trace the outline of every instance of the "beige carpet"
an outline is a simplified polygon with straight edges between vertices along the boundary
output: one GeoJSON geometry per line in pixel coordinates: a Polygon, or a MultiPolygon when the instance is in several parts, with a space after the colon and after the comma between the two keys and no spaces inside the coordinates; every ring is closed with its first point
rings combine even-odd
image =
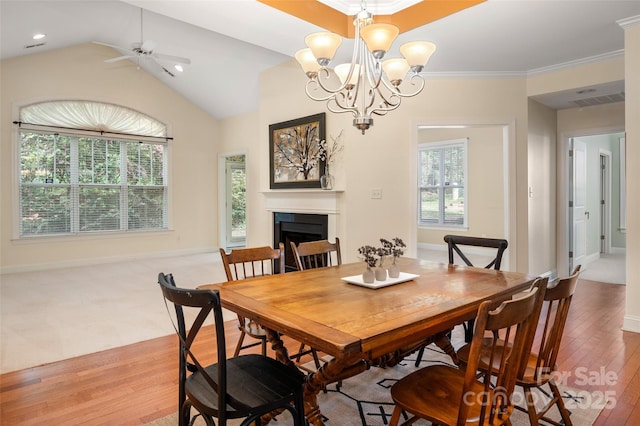
{"type": "MultiPolygon", "coordinates": [[[[393,409],[390,394],[390,387],[399,379],[405,376],[415,369],[413,359],[409,358],[402,364],[391,368],[381,368],[373,367],[368,371],[344,381],[339,391],[335,385],[331,385],[327,392],[318,394],[318,401],[327,425],[346,426],[367,426],[388,425],[393,409]]],[[[603,407],[592,403],[598,398],[593,397],[585,391],[561,387],[567,407],[570,411],[574,426],[591,426],[603,407]]],[[[436,348],[430,347],[425,352],[421,366],[438,363],[450,364],[450,359],[436,348]]],[[[177,425],[177,415],[174,414],[147,424],[153,426],[162,426],[177,425]]],[[[530,425],[526,414],[516,410],[512,418],[512,425],[517,426],[530,425]]],[[[276,425],[281,426],[293,424],[286,412],[278,418],[276,425]]],[[[552,408],[548,414],[552,419],[559,420],[560,416],[556,408],[552,408]]],[[[417,421],[415,425],[430,425],[428,421],[417,421]]],[[[204,421],[198,418],[194,425],[205,425],[204,421]]],[[[545,401],[544,395],[538,393],[541,404],[545,401]]],[[[238,425],[240,421],[229,422],[229,425],[238,425]]],[[[522,399],[522,394],[519,390],[516,397],[522,399]]]]}
{"type": "Polygon", "coordinates": [[[615,253],[617,254],[601,254],[599,258],[594,261],[584,264],[580,274],[580,279],[617,284],[626,284],[626,258],[625,254],[615,253]]]}

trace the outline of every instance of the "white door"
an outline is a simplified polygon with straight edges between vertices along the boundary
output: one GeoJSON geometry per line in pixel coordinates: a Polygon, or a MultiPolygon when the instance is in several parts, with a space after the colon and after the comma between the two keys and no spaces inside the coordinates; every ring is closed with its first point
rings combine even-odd
{"type": "Polygon", "coordinates": [[[226,237],[227,247],[240,247],[246,245],[246,171],[245,167],[244,156],[235,156],[227,158],[226,164],[225,177],[226,195],[225,199],[226,211],[226,237]]]}
{"type": "Polygon", "coordinates": [[[586,145],[584,142],[574,139],[573,142],[573,238],[573,256],[572,269],[582,264],[586,256],[587,242],[587,222],[589,219],[589,213],[586,208],[587,196],[586,180],[587,174],[587,158],[586,145]]]}
{"type": "Polygon", "coordinates": [[[611,186],[610,181],[610,153],[601,150],[600,155],[600,172],[601,170],[600,182],[600,253],[606,254],[610,252],[611,242],[610,197],[610,190],[611,186]]]}

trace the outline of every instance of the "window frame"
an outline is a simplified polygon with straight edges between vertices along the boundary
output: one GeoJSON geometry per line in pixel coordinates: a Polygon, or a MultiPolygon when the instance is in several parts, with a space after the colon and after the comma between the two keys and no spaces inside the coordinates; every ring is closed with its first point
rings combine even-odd
{"type": "Polygon", "coordinates": [[[15,170],[15,204],[14,238],[20,240],[28,240],[40,238],[75,238],[89,235],[96,236],[103,236],[117,234],[128,234],[145,232],[164,232],[169,230],[169,198],[170,192],[169,169],[170,146],[167,139],[122,134],[118,135],[100,135],[93,131],[85,131],[77,129],[65,129],[64,131],[39,125],[33,126],[22,124],[15,132],[16,161],[15,170]],[[22,135],[23,131],[44,134],[59,134],[68,137],[70,141],[71,161],[69,172],[71,176],[71,182],[67,184],[50,183],[30,184],[31,187],[68,186],[71,190],[69,213],[70,217],[69,232],[58,232],[37,234],[29,233],[23,233],[22,220],[22,193],[23,183],[20,176],[22,169],[22,135]],[[119,203],[120,223],[117,229],[110,229],[81,231],[79,217],[81,206],[78,199],[81,188],[86,188],[91,186],[102,187],[110,187],[117,186],[120,190],[120,200],[129,196],[134,189],[157,188],[162,189],[163,193],[161,220],[163,226],[157,227],[129,228],[129,221],[131,210],[128,203],[119,203]],[[79,179],[80,161],[78,154],[79,140],[84,138],[118,142],[120,146],[121,181],[117,184],[110,183],[98,184],[83,182],[79,179]],[[126,168],[122,165],[127,163],[127,154],[126,149],[121,149],[132,143],[163,146],[162,165],[162,185],[130,185],[127,180],[128,174],[126,168]]]}
{"type": "Polygon", "coordinates": [[[467,192],[468,188],[468,138],[461,138],[449,140],[419,143],[417,147],[417,218],[418,226],[422,228],[441,229],[468,229],[468,196],[467,192]],[[421,155],[423,151],[439,151],[442,153],[445,149],[462,147],[464,152],[463,159],[463,164],[464,184],[454,186],[445,184],[444,162],[440,160],[439,181],[438,185],[429,185],[425,186],[421,185],[421,179],[423,167],[421,155]],[[458,224],[454,223],[447,223],[444,219],[445,205],[445,197],[444,190],[458,187],[464,191],[462,196],[464,208],[462,223],[458,224]],[[437,189],[438,193],[438,221],[428,220],[421,219],[422,215],[422,207],[421,194],[424,189],[437,189]]]}

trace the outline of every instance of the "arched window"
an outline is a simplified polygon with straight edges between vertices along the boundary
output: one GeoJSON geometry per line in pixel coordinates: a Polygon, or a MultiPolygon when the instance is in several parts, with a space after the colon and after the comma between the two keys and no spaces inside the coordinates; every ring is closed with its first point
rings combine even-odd
{"type": "Polygon", "coordinates": [[[24,237],[102,232],[167,229],[167,142],[166,125],[136,111],[116,105],[86,101],[55,101],[29,105],[21,108],[18,132],[19,156],[19,236],[24,237]]]}

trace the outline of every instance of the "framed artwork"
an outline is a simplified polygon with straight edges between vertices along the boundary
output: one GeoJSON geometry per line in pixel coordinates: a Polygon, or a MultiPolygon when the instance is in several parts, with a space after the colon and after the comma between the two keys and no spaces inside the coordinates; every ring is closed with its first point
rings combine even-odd
{"type": "Polygon", "coordinates": [[[270,160],[270,189],[291,188],[320,188],[320,178],[324,172],[324,163],[319,159],[320,141],[325,140],[325,113],[317,114],[269,125],[270,160]]]}

